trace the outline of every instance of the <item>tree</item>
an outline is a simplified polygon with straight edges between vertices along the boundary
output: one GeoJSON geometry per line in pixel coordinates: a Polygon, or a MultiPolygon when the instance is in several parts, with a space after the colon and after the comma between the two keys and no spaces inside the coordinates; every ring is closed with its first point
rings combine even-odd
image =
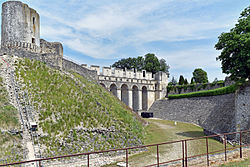
{"type": "Polygon", "coordinates": [[[200,68],[198,68],[194,70],[193,75],[194,81],[197,83],[207,83],[208,81],[207,73],[203,70],[200,68]]]}
{"type": "Polygon", "coordinates": [[[223,73],[230,74],[230,78],[234,80],[244,79],[250,79],[250,25],[250,6],[248,6],[241,14],[235,27],[231,29],[229,33],[223,33],[219,36],[219,40],[215,46],[216,50],[221,50],[221,54],[217,57],[217,60],[220,60],[222,64],[222,69],[223,73]]]}
{"type": "Polygon", "coordinates": [[[218,82],[218,78],[215,78],[213,82],[214,83],[218,82]]]}
{"type": "Polygon", "coordinates": [[[179,83],[179,85],[183,85],[184,83],[184,78],[181,74],[180,76],[178,85],[179,83]]]}
{"type": "Polygon", "coordinates": [[[169,64],[168,66],[165,59],[160,59],[159,64],[160,62],[160,71],[164,72],[169,73],[169,67],[170,69],[169,64]]]}
{"type": "Polygon", "coordinates": [[[193,76],[191,79],[191,84],[194,84],[195,83],[194,78],[193,76]]]}
{"type": "Polygon", "coordinates": [[[171,81],[172,85],[176,85],[177,83],[176,79],[173,77],[172,77],[171,81]]]}
{"type": "Polygon", "coordinates": [[[160,71],[160,63],[158,59],[154,54],[150,53],[149,53],[145,55],[145,59],[144,64],[145,64],[144,68],[145,70],[153,73],[154,74],[159,71],[160,71]]]}
{"type": "Polygon", "coordinates": [[[124,59],[122,59],[116,62],[112,65],[112,67],[126,69],[132,69],[134,68],[140,71],[144,69],[148,71],[148,72],[152,72],[154,74],[160,71],[166,72],[169,76],[169,71],[168,71],[170,67],[166,64],[166,60],[162,59],[159,61],[157,57],[153,54],[151,53],[149,53],[145,55],[145,58],[141,56],[139,56],[136,58],[131,58],[131,57],[124,59]]]}
{"type": "Polygon", "coordinates": [[[125,69],[125,68],[130,69],[135,68],[136,64],[135,65],[136,61],[136,58],[130,58],[130,57],[126,59],[122,59],[114,63],[112,66],[113,67],[125,69]]]}
{"type": "Polygon", "coordinates": [[[144,58],[142,56],[138,56],[136,59],[136,69],[139,71],[143,70],[144,66],[144,58]]]}
{"type": "Polygon", "coordinates": [[[184,81],[184,85],[188,85],[188,82],[186,78],[184,81]]]}

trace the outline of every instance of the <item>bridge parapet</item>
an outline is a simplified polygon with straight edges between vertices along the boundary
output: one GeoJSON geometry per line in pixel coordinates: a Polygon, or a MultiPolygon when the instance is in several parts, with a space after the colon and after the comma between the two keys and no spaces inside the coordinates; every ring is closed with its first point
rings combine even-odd
{"type": "Polygon", "coordinates": [[[135,69],[131,70],[127,69],[124,70],[119,68],[103,67],[102,66],[102,71],[100,67],[101,66],[92,65],[89,67],[85,64],[82,65],[82,66],[91,70],[92,70],[96,71],[98,75],[103,76],[109,76],[123,78],[137,79],[152,80],[156,80],[157,78],[151,73],[153,72],[147,72],[146,70],[138,71],[135,69]]]}

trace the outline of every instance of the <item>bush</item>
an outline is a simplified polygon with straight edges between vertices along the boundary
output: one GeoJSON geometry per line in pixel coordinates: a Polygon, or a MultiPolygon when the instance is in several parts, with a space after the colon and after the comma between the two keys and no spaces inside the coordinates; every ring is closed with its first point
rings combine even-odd
{"type": "Polygon", "coordinates": [[[209,96],[213,96],[226,94],[233,93],[237,90],[238,86],[237,84],[233,84],[235,85],[226,86],[228,87],[219,88],[211,90],[207,90],[203,91],[195,92],[183,94],[173,95],[169,95],[168,98],[171,99],[187,98],[192,97],[196,97],[209,96]]]}
{"type": "Polygon", "coordinates": [[[221,87],[224,87],[225,86],[225,82],[222,80],[220,81],[218,81],[217,84],[218,85],[221,87]]]}

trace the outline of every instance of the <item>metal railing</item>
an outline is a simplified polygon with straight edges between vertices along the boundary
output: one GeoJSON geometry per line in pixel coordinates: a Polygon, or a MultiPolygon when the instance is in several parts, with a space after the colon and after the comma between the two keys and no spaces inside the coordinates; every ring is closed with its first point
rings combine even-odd
{"type": "Polygon", "coordinates": [[[18,162],[5,164],[0,165],[0,166],[4,166],[17,165],[28,163],[37,163],[39,167],[42,167],[42,163],[43,161],[54,160],[73,157],[83,156],[83,155],[87,156],[86,166],[90,167],[90,155],[105,153],[123,151],[125,151],[125,155],[126,167],[128,167],[129,163],[129,151],[137,149],[152,147],[156,147],[156,163],[154,164],[148,165],[147,167],[153,166],[157,166],[159,167],[160,165],[167,164],[179,161],[181,162],[183,167],[187,167],[188,165],[188,159],[198,157],[205,156],[206,158],[206,163],[208,167],[210,164],[209,154],[213,154],[223,152],[224,154],[224,160],[227,161],[227,151],[230,150],[239,149],[240,158],[244,157],[243,156],[243,152],[241,148],[249,146],[250,144],[245,144],[242,142],[243,134],[248,136],[245,137],[248,137],[250,130],[246,130],[244,131],[236,132],[220,134],[207,136],[192,138],[183,140],[173,141],[155,144],[147,145],[132,147],[117,149],[113,149],[109,150],[92,152],[85,153],[71,154],[72,155],[57,156],[48,158],[44,158],[32,160],[18,162]],[[172,144],[175,143],[181,143],[182,157],[180,158],[167,161],[164,162],[160,162],[159,146],[172,144]],[[188,142],[198,140],[200,139],[205,139],[206,147],[206,153],[189,156],[188,153],[188,142]],[[222,137],[223,145],[223,149],[210,152],[209,153],[209,149],[208,138],[213,138],[216,137],[222,137]],[[227,137],[232,135],[239,136],[239,144],[231,148],[227,147],[227,137]]]}

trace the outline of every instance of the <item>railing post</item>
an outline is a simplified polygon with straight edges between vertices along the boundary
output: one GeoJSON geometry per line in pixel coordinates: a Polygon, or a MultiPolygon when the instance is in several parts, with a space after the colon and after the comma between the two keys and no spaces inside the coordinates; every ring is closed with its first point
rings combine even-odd
{"type": "Polygon", "coordinates": [[[185,139],[185,167],[189,166],[187,164],[187,141],[185,139]]]}
{"type": "Polygon", "coordinates": [[[208,147],[209,149],[208,144],[208,137],[206,137],[206,144],[207,158],[207,166],[209,166],[209,150],[208,147]]]}
{"type": "Polygon", "coordinates": [[[242,158],[242,131],[240,131],[240,158],[242,158]]]}
{"type": "Polygon", "coordinates": [[[90,163],[89,160],[90,162],[89,158],[89,154],[87,154],[87,166],[89,167],[90,163]]]}
{"type": "Polygon", "coordinates": [[[126,149],[126,167],[128,167],[128,149],[126,149]]]}
{"type": "Polygon", "coordinates": [[[159,167],[159,145],[157,143],[157,167],[159,167]]]}
{"type": "Polygon", "coordinates": [[[182,139],[182,166],[185,167],[184,160],[185,153],[184,150],[184,141],[182,139]]]}
{"type": "Polygon", "coordinates": [[[227,143],[226,139],[226,135],[224,135],[224,140],[225,154],[225,161],[227,161],[227,149],[226,145],[227,143]]]}
{"type": "Polygon", "coordinates": [[[42,167],[41,162],[40,160],[39,163],[39,167],[42,167]]]}

